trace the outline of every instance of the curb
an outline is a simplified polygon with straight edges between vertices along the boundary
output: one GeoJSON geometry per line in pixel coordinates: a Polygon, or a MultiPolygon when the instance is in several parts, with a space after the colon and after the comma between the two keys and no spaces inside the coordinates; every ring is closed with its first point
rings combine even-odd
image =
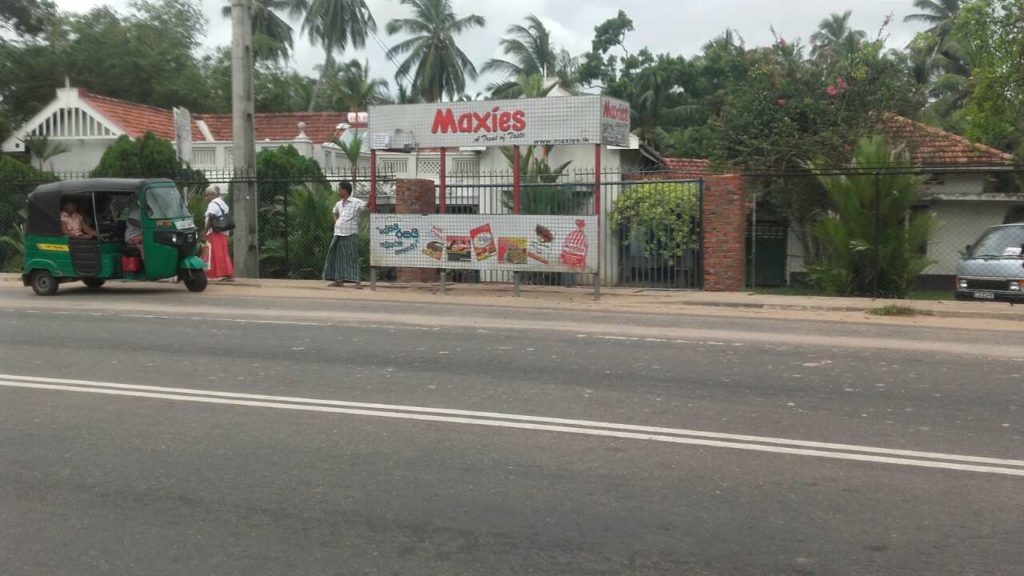
{"type": "MultiPolygon", "coordinates": [[[[888,305],[884,303],[874,307],[850,306],[791,304],[768,304],[716,301],[707,301],[705,302],[679,302],[673,303],[680,305],[764,310],[769,311],[837,312],[852,313],[867,313],[876,308],[888,305]]],[[[941,311],[914,307],[911,300],[906,302],[905,306],[914,310],[916,315],[940,318],[967,318],[1018,321],[1024,322],[1024,314],[981,311],[963,311],[955,310],[941,311]]]]}
{"type": "MultiPolygon", "coordinates": [[[[867,314],[872,309],[894,304],[912,308],[917,316],[940,318],[999,320],[1024,323],[1024,313],[981,310],[937,310],[930,308],[917,308],[912,300],[902,301],[879,300],[873,306],[832,304],[742,302],[726,300],[689,300],[684,297],[673,300],[653,300],[631,301],[635,297],[643,297],[645,290],[625,292],[605,293],[602,297],[627,306],[648,304],[669,307],[673,306],[738,309],[772,311],[855,313],[867,314]]],[[[370,300],[373,293],[365,283],[363,291],[341,288],[333,288],[317,283],[290,284],[286,281],[279,286],[267,285],[257,280],[239,279],[235,282],[211,281],[209,286],[245,288],[275,288],[313,292],[361,294],[360,300],[370,300]]],[[[440,284],[416,284],[378,283],[378,289],[394,294],[411,293],[437,296],[441,289],[440,284]]],[[[449,296],[486,297],[510,297],[515,290],[511,287],[489,287],[484,293],[460,294],[456,291],[449,292],[449,296]]],[[[15,273],[0,273],[0,284],[21,284],[21,276],[15,273]]],[[[558,308],[558,302],[546,302],[534,299],[531,304],[546,308],[558,308]]],[[[556,290],[538,290],[539,294],[559,294],[556,290]]],[[[589,293],[580,292],[581,297],[589,300],[589,293]]]]}

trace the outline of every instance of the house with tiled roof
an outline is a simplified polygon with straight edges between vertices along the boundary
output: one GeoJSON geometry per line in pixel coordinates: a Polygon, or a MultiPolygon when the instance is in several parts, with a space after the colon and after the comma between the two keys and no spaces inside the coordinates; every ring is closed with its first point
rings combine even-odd
{"type": "MultiPolygon", "coordinates": [[[[906,147],[913,165],[921,169],[926,179],[921,188],[919,210],[927,210],[935,216],[936,227],[926,253],[933,262],[924,272],[923,284],[950,290],[962,250],[990,226],[1024,220],[1024,197],[1019,184],[1004,171],[1018,165],[1013,155],[931,126],[894,114],[886,114],[881,128],[891,145],[906,147]]],[[[806,272],[803,250],[793,231],[779,215],[761,214],[758,223],[758,281],[761,285],[780,283],[806,272]]],[[[663,157],[659,174],[663,178],[699,178],[714,172],[708,159],[663,157]]]]}
{"type": "Polygon", "coordinates": [[[921,210],[927,210],[935,216],[936,227],[926,253],[933,262],[924,272],[925,279],[931,287],[951,288],[961,254],[967,245],[974,243],[987,227],[1016,221],[1024,221],[1024,194],[1012,175],[1001,172],[1016,165],[1016,158],[1012,155],[940,129],[889,113],[883,123],[889,141],[906,147],[914,164],[930,174],[921,189],[921,210]]]}
{"type": "MultiPolygon", "coordinates": [[[[30,136],[45,136],[66,146],[69,151],[52,159],[47,167],[53,171],[65,174],[86,173],[97,165],[104,151],[123,135],[136,139],[148,131],[175,144],[180,158],[194,168],[208,173],[233,170],[233,132],[231,114],[192,114],[181,108],[167,109],[144,105],[95,94],[80,88],[66,86],[56,90],[56,98],[2,143],[2,152],[9,153],[26,153],[23,139],[30,136]]],[[[254,121],[257,151],[291,145],[305,156],[315,159],[329,176],[350,174],[350,162],[332,140],[348,141],[367,126],[367,113],[316,112],[312,113],[256,113],[254,121]]],[[[420,150],[413,152],[382,152],[378,154],[378,173],[387,176],[438,179],[440,156],[439,150],[420,150]]],[[[498,149],[462,148],[447,150],[447,171],[455,178],[512,170],[498,149]]],[[[628,148],[609,147],[602,164],[607,172],[638,168],[645,150],[635,137],[628,148]]],[[[552,163],[570,162],[573,170],[593,169],[593,154],[588,147],[560,146],[552,158],[552,163]]],[[[357,166],[359,174],[369,173],[368,145],[357,166]]]]}
{"type": "MultiPolygon", "coordinates": [[[[193,114],[182,108],[168,109],[139,104],[92,93],[84,89],[67,86],[57,89],[56,98],[10,136],[1,146],[4,153],[25,153],[24,138],[32,136],[47,136],[49,140],[62,143],[69,151],[55,157],[48,168],[58,173],[81,173],[90,171],[97,165],[104,151],[120,136],[138,138],[148,132],[174,143],[182,160],[201,170],[229,170],[233,168],[231,115],[193,114]]],[[[309,113],[256,114],[255,129],[258,150],[290,145],[296,147],[303,154],[317,159],[328,171],[341,161],[340,151],[330,141],[336,137],[344,138],[347,130],[365,125],[365,114],[352,118],[345,112],[317,112],[309,113]]]]}
{"type": "MultiPolygon", "coordinates": [[[[975,242],[984,230],[990,226],[1024,220],[1024,196],[1020,184],[1008,171],[1018,165],[1014,156],[941,129],[894,114],[886,114],[881,128],[891,145],[906,147],[913,165],[921,170],[925,179],[919,193],[920,201],[916,209],[929,212],[934,216],[936,225],[925,254],[933,263],[921,274],[920,283],[923,288],[951,290],[959,261],[966,246],[975,242]]],[[[803,252],[791,232],[788,243],[787,275],[805,272],[803,252]]]]}

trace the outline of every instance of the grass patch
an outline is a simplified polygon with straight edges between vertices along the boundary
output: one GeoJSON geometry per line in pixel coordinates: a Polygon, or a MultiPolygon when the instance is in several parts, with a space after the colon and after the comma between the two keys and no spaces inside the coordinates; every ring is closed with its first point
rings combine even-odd
{"type": "Polygon", "coordinates": [[[908,317],[915,316],[919,313],[915,309],[906,306],[892,305],[871,309],[867,311],[870,314],[878,316],[887,316],[908,317]]]}

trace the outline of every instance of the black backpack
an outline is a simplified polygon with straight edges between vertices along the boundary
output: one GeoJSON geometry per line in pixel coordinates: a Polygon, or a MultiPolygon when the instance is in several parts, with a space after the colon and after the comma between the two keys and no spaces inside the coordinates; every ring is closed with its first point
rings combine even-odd
{"type": "Polygon", "coordinates": [[[231,212],[221,212],[223,213],[211,217],[210,222],[210,226],[214,232],[227,232],[235,229],[235,223],[231,212]]]}

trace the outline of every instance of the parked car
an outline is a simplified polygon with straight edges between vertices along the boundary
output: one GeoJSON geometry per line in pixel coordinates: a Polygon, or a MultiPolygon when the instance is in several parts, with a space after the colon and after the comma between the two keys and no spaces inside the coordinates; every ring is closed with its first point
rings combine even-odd
{"type": "Polygon", "coordinates": [[[956,296],[958,300],[1024,300],[1024,223],[989,227],[973,246],[968,246],[965,255],[958,265],[956,296]]]}

